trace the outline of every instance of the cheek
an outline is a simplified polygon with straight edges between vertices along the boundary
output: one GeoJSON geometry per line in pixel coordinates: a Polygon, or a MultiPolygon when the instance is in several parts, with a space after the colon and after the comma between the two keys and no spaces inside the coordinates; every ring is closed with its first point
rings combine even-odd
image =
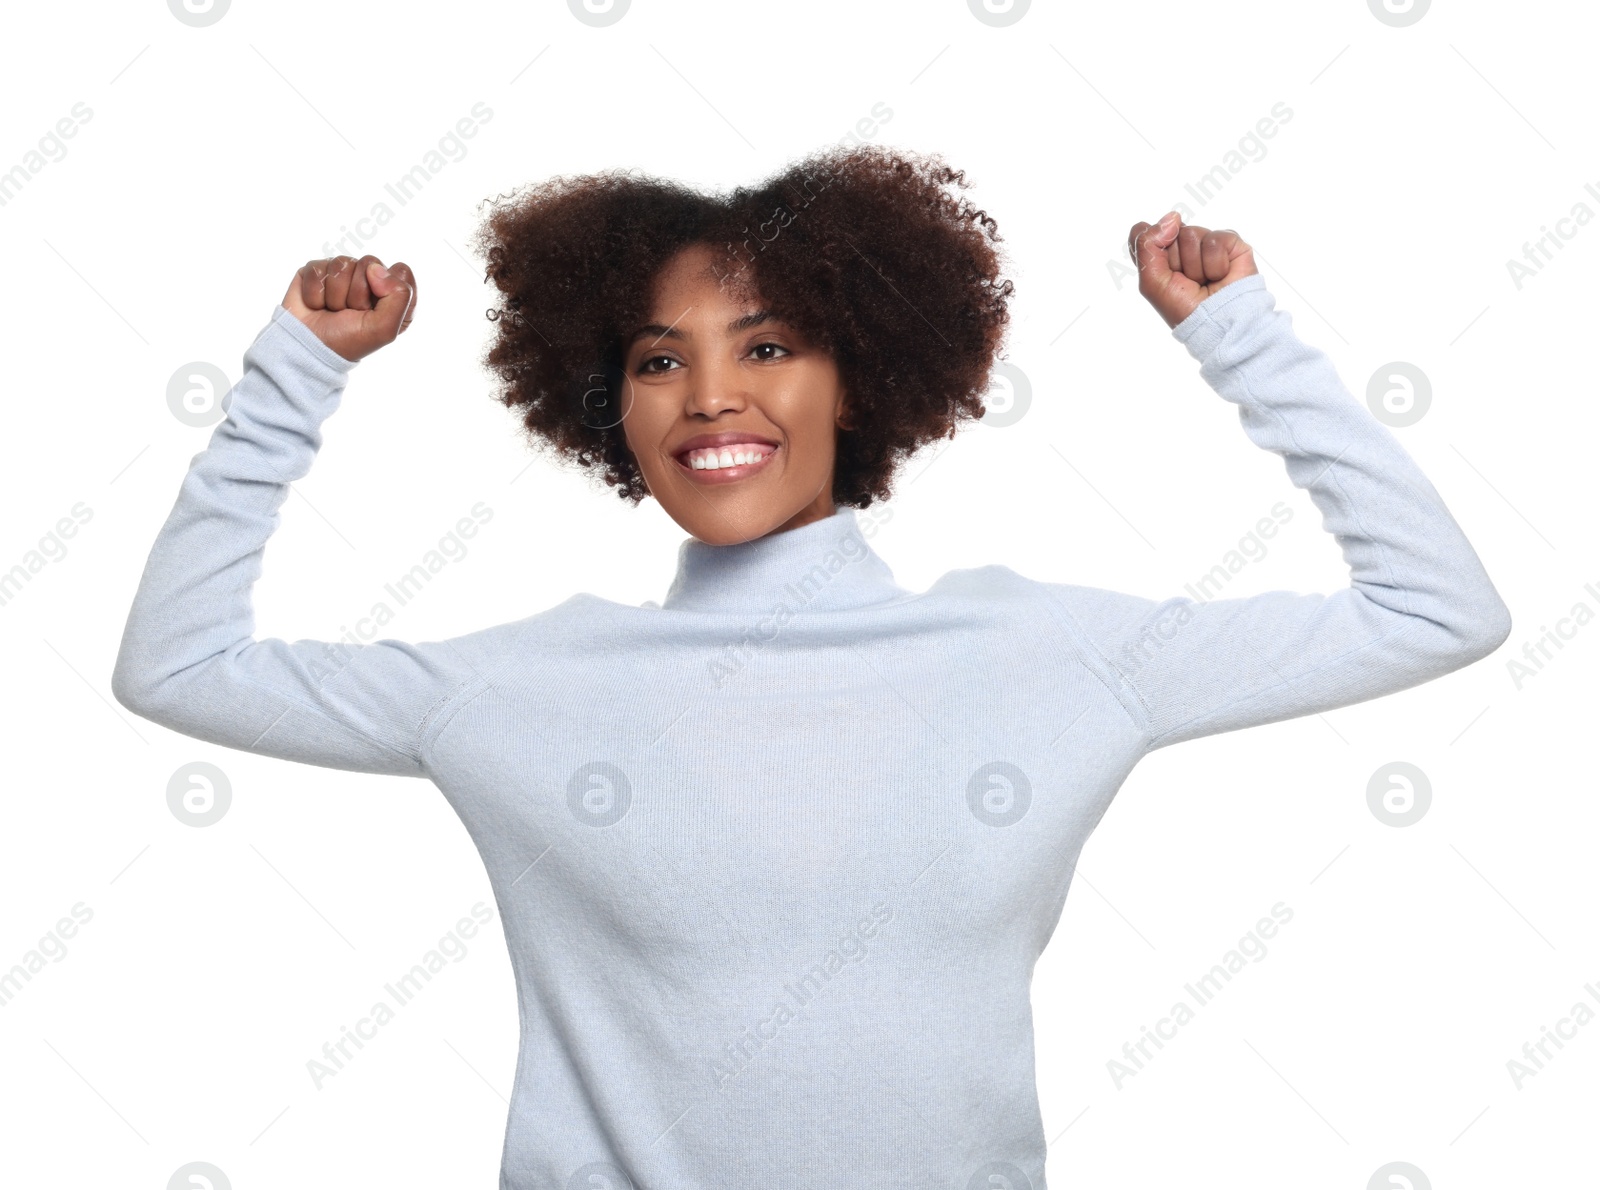
{"type": "Polygon", "coordinates": [[[636,407],[624,418],[621,429],[624,442],[630,452],[637,456],[642,455],[639,419],[634,415],[638,412],[636,407]]]}
{"type": "Polygon", "coordinates": [[[651,400],[651,393],[635,390],[625,407],[625,415],[619,428],[627,446],[636,459],[644,460],[652,458],[652,446],[657,447],[666,440],[675,419],[662,400],[651,400]]]}
{"type": "Polygon", "coordinates": [[[794,377],[792,385],[786,385],[784,408],[785,428],[791,437],[804,443],[811,450],[827,447],[835,441],[836,413],[840,397],[837,373],[832,366],[817,365],[794,377]]]}

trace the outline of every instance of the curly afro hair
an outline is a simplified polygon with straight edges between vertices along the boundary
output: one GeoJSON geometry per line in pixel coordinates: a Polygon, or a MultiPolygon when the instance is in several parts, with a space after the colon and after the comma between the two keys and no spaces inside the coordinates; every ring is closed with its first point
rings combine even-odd
{"type": "Polygon", "coordinates": [[[497,330],[481,361],[498,380],[497,400],[520,411],[529,442],[602,477],[633,504],[649,495],[619,423],[624,331],[648,320],[652,287],[661,268],[681,249],[704,244],[715,250],[723,282],[760,297],[773,313],[830,353],[850,402],[849,429],[839,431],[832,489],[834,504],[864,508],[888,498],[899,463],[930,441],[953,436],[962,422],[983,417],[990,372],[1006,331],[1013,283],[998,276],[1004,265],[995,221],[958,193],[972,184],[938,155],[918,155],[866,144],[816,152],[757,185],[709,196],[673,182],[622,171],[549,180],[496,199],[474,238],[502,304],[486,312],[497,330]]]}

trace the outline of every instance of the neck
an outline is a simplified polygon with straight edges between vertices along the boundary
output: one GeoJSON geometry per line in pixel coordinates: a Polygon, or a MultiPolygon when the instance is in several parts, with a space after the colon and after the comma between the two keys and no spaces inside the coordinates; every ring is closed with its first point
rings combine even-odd
{"type": "Polygon", "coordinates": [[[661,607],[669,611],[767,613],[779,611],[842,610],[885,602],[906,594],[863,535],[855,508],[847,506],[823,517],[746,542],[716,546],[691,537],[680,544],[677,572],[661,607]]]}

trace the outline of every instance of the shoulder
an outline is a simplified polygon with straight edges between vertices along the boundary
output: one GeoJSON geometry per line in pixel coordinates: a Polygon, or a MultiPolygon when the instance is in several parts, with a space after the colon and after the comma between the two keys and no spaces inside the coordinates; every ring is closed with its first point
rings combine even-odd
{"type": "Polygon", "coordinates": [[[518,655],[530,651],[545,654],[564,645],[582,647],[587,629],[594,624],[598,611],[594,605],[606,602],[587,595],[576,594],[540,612],[432,642],[425,645],[458,670],[467,670],[487,676],[515,661],[518,655]]]}
{"type": "Polygon", "coordinates": [[[989,565],[950,571],[935,582],[927,593],[991,600],[999,599],[1036,605],[1052,614],[1067,615],[1084,625],[1110,629],[1139,620],[1161,605],[1148,598],[1103,588],[1029,578],[1004,565],[989,565]]]}
{"type": "Polygon", "coordinates": [[[414,652],[435,672],[437,696],[424,716],[420,735],[430,742],[455,714],[487,691],[502,686],[515,670],[518,684],[525,682],[530,668],[525,662],[533,656],[548,662],[566,653],[575,657],[594,647],[590,630],[595,621],[594,596],[574,595],[561,603],[534,614],[446,638],[403,645],[414,652]]]}
{"type": "Polygon", "coordinates": [[[927,594],[1007,608],[1007,616],[1024,622],[1033,617],[1042,617],[1076,642],[1080,652],[1109,662],[1121,649],[1170,621],[1186,619],[1193,601],[1180,597],[1158,600],[1106,588],[1032,579],[1002,564],[950,571],[933,584],[927,594]]]}
{"type": "Polygon", "coordinates": [[[1157,601],[1135,595],[1091,586],[1031,579],[1002,564],[947,572],[928,591],[971,603],[1004,607],[1004,616],[1015,628],[1028,634],[1031,656],[1050,666],[1069,657],[1092,673],[1137,724],[1147,729],[1150,714],[1131,682],[1127,658],[1140,636],[1186,600],[1157,601]]]}

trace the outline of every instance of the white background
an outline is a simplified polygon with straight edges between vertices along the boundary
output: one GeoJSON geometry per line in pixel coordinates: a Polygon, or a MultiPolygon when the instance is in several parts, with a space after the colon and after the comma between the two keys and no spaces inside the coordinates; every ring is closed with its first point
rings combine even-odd
{"type": "Polygon", "coordinates": [[[950,569],[1001,562],[1027,576],[1167,597],[1212,567],[1280,499],[1295,517],[1228,591],[1333,591],[1348,580],[1337,546],[1276,457],[1256,449],[1132,282],[1112,278],[1129,226],[1187,200],[1201,225],[1239,230],[1301,337],[1328,352],[1357,400],[1386,362],[1411,362],[1432,381],[1432,407],[1397,432],[1474,542],[1516,621],[1497,655],[1419,688],[1359,706],[1161,750],[1137,767],[1083,853],[1072,895],[1034,981],[1038,1078],[1053,1187],[1241,1186],[1360,1190],[1389,1162],[1412,1162],[1435,1188],[1578,1185],[1593,1175],[1600,1023],[1587,1024],[1519,1088],[1506,1064],[1583,1001],[1600,1012],[1592,859],[1597,817],[1592,748],[1600,626],[1584,626],[1519,690],[1506,662],[1580,602],[1600,611],[1593,502],[1596,223],[1588,221],[1520,288],[1506,265],[1579,203],[1600,213],[1591,59],[1600,24],[1588,4],[1439,3],[1407,28],[1380,22],[1365,3],[1044,4],[1006,28],[981,23],[962,0],[780,5],[639,1],[613,26],[583,24],[560,2],[417,6],[239,0],[203,29],[147,2],[12,5],[5,16],[0,166],[27,174],[0,209],[7,400],[0,570],[19,564],[79,501],[93,517],[0,611],[12,779],[0,819],[0,971],[19,961],[80,901],[94,916],[0,1012],[0,1183],[160,1189],[188,1161],[211,1161],[238,1187],[494,1186],[518,1038],[513,982],[497,921],[319,1091],[305,1066],[490,890],[468,836],[431,783],[318,769],[201,744],[131,715],[110,697],[111,665],[145,555],[209,429],[182,425],[165,403],[174,371],[207,360],[232,379],[292,274],[383,200],[396,212],[366,249],[416,269],[421,302],[408,334],[356,368],[312,474],[293,488],[255,593],[259,636],[335,638],[479,500],[494,518],[385,633],[434,640],[534,613],[582,590],[632,604],[663,596],[684,534],[653,502],[632,510],[608,491],[529,454],[478,366],[492,295],[467,245],[484,198],[551,175],[628,167],[710,188],[752,182],[847,134],[880,102],[892,110],[867,139],[947,157],[1000,225],[1017,287],[1007,360],[1029,376],[1033,404],[1014,426],[974,426],[908,465],[874,547],[915,591],[950,569]],[[1107,1066],[1280,901],[1294,913],[1266,951],[1120,1089],[1107,1066]],[[196,830],[167,810],[168,777],[196,759],[224,769],[234,802],[221,822],[196,830]],[[1367,807],[1368,778],[1396,759],[1426,772],[1434,801],[1415,826],[1385,824],[1367,807]],[[481,100],[493,119],[402,209],[384,192],[481,100]],[[1293,117],[1203,207],[1185,192],[1281,101],[1293,117]],[[80,102],[93,114],[47,156],[39,143],[80,102]]]}

